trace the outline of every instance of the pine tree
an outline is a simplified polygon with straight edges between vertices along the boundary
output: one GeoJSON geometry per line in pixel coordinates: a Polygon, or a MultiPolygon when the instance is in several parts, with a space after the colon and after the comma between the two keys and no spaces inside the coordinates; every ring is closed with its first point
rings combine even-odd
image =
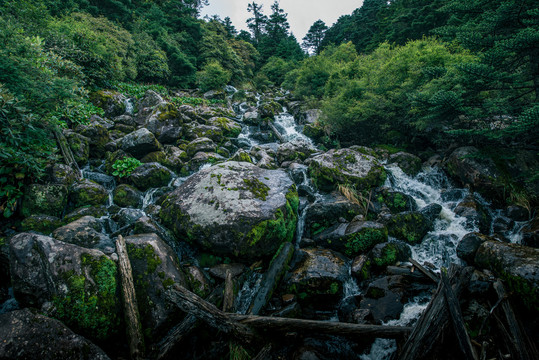
{"type": "Polygon", "coordinates": [[[253,1],[252,3],[248,4],[247,10],[254,15],[247,20],[247,27],[251,30],[255,44],[258,44],[262,36],[265,31],[265,29],[267,22],[267,16],[262,13],[262,6],[253,1]]]}
{"type": "Polygon", "coordinates": [[[311,49],[315,54],[319,54],[321,49],[320,47],[324,38],[325,33],[328,28],[325,23],[321,20],[316,20],[313,24],[306,35],[303,39],[303,47],[307,50],[311,49]]]}

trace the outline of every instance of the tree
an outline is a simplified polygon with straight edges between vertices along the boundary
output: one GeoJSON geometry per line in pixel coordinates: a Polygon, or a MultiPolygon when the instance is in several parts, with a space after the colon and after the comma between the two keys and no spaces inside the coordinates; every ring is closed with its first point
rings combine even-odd
{"type": "Polygon", "coordinates": [[[253,13],[253,17],[249,18],[247,21],[247,27],[251,30],[255,44],[258,44],[265,30],[265,27],[267,23],[267,17],[262,12],[262,6],[253,1],[252,3],[248,4],[247,11],[253,13]]]}
{"type": "Polygon", "coordinates": [[[230,17],[227,16],[222,22],[223,25],[227,33],[229,38],[231,38],[237,35],[237,31],[233,24],[232,23],[230,17]]]}
{"type": "Polygon", "coordinates": [[[324,38],[325,32],[328,28],[325,23],[321,20],[316,20],[313,24],[306,35],[303,39],[303,47],[307,50],[311,49],[315,54],[319,54],[321,49],[320,47],[324,38]]]}

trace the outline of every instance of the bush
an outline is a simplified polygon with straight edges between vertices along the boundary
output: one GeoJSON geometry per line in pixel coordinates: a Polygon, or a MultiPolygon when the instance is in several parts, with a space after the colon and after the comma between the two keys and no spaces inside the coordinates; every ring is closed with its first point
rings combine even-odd
{"type": "Polygon", "coordinates": [[[142,165],[140,161],[134,158],[130,157],[125,157],[116,161],[112,166],[114,170],[112,175],[121,178],[129,176],[135,169],[142,165]]]}
{"type": "Polygon", "coordinates": [[[214,90],[223,88],[224,86],[228,84],[231,78],[231,73],[223,68],[218,62],[212,61],[204,66],[202,71],[197,73],[197,82],[201,90],[204,91],[214,90]]]}

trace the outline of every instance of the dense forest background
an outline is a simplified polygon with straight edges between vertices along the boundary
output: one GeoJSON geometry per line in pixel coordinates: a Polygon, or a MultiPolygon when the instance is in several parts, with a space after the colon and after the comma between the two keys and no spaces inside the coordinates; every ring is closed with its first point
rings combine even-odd
{"type": "MultiPolygon", "coordinates": [[[[131,92],[152,86],[165,92],[171,89],[199,88],[203,92],[231,84],[241,89],[261,92],[281,87],[290,91],[310,107],[323,110],[315,136],[327,146],[380,145],[423,150],[452,144],[478,144],[482,147],[522,148],[537,151],[539,115],[539,6],[536,0],[365,0],[362,6],[349,15],[344,15],[330,28],[320,20],[315,22],[301,44],[290,32],[286,13],[276,1],[268,12],[254,1],[249,6],[248,31],[237,32],[229,18],[197,19],[203,0],[0,0],[0,208],[6,217],[12,215],[25,183],[40,177],[49,162],[54,160],[57,151],[52,131],[88,121],[89,116],[104,111],[91,102],[93,92],[103,88],[131,92]]],[[[532,181],[539,176],[534,169],[525,180],[532,181]]]]}

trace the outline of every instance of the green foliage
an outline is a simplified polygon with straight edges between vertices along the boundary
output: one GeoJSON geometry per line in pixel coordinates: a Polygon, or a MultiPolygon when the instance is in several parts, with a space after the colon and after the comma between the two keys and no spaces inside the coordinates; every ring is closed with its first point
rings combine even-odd
{"type": "Polygon", "coordinates": [[[167,97],[169,93],[168,89],[165,86],[156,84],[144,84],[134,83],[118,82],[113,84],[112,88],[125,95],[139,99],[143,97],[147,90],[151,90],[163,96],[167,97]]]}
{"type": "Polygon", "coordinates": [[[313,23],[306,35],[303,39],[303,47],[309,50],[312,50],[315,54],[319,54],[321,49],[321,45],[325,35],[325,32],[328,28],[322,20],[318,20],[313,23]]]}
{"type": "Polygon", "coordinates": [[[297,67],[295,63],[291,61],[287,61],[279,57],[272,56],[274,57],[269,58],[265,65],[260,69],[259,74],[264,76],[275,85],[280,86],[284,82],[286,74],[288,73],[297,67]]]}
{"type": "Polygon", "coordinates": [[[114,170],[112,175],[122,178],[128,176],[138,167],[142,165],[140,161],[134,158],[130,157],[124,157],[124,158],[116,160],[112,167],[114,170]]]}
{"type": "Polygon", "coordinates": [[[214,61],[209,63],[203,67],[203,70],[197,73],[197,82],[199,86],[202,91],[207,91],[211,90],[220,89],[229,83],[232,75],[230,71],[225,70],[219,63],[214,61]]]}

